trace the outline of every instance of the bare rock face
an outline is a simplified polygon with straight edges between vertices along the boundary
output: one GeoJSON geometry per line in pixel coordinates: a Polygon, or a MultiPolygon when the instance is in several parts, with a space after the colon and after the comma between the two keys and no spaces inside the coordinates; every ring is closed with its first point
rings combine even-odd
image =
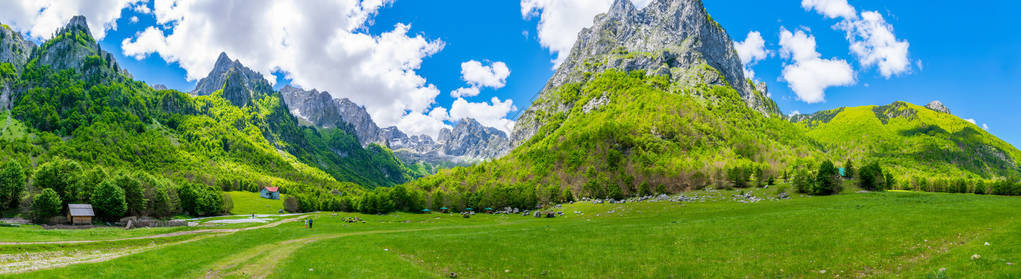
{"type": "Polygon", "coordinates": [[[213,68],[205,78],[200,79],[192,93],[196,95],[209,95],[220,89],[225,89],[224,94],[224,98],[229,100],[236,105],[242,106],[252,100],[257,99],[273,91],[272,87],[266,79],[260,74],[246,67],[239,61],[230,59],[226,53],[221,53],[218,58],[213,68]],[[231,85],[232,92],[228,92],[226,86],[231,85]]]}
{"type": "Polygon", "coordinates": [[[950,110],[944,104],[937,100],[936,100],[927,104],[925,107],[935,111],[944,113],[951,114],[950,110]]]}
{"type": "Polygon", "coordinates": [[[532,137],[543,124],[535,117],[541,111],[553,114],[570,110],[575,104],[559,104],[555,102],[543,102],[553,97],[558,88],[569,83],[585,82],[588,73],[597,73],[611,69],[623,71],[643,70],[648,75],[668,76],[673,83],[693,86],[701,84],[730,86],[737,90],[749,107],[769,116],[779,116],[780,112],[765,92],[757,91],[744,75],[741,62],[731,40],[723,28],[709,16],[700,0],[654,0],[643,9],[638,10],[630,0],[616,0],[608,12],[596,16],[592,27],[581,30],[569,55],[530,107],[519,118],[511,135],[512,146],[516,146],[532,137]]]}
{"type": "Polygon", "coordinates": [[[131,78],[130,73],[120,67],[111,54],[101,49],[89,30],[85,17],[79,15],[72,18],[67,25],[58,30],[55,37],[33,51],[32,59],[38,59],[38,64],[47,66],[51,69],[57,71],[68,69],[75,70],[88,76],[111,77],[115,78],[119,76],[131,78]]]}
{"type": "Polygon", "coordinates": [[[509,144],[507,136],[503,131],[490,127],[486,127],[474,119],[467,118],[458,122],[454,129],[449,133],[445,133],[446,138],[441,138],[440,142],[444,143],[442,149],[444,154],[455,156],[463,156],[479,160],[501,157],[509,151],[509,144]]]}
{"type": "Polygon", "coordinates": [[[458,122],[453,129],[444,129],[440,131],[439,138],[435,139],[427,135],[408,135],[396,127],[379,128],[364,108],[346,98],[334,98],[329,93],[316,90],[305,90],[287,85],[280,92],[292,115],[302,120],[302,124],[324,128],[349,128],[357,137],[360,143],[364,146],[375,143],[393,149],[396,155],[406,163],[425,162],[435,164],[451,163],[461,165],[501,157],[509,151],[509,141],[506,133],[491,127],[486,127],[473,119],[465,119],[458,122]]]}
{"type": "Polygon", "coordinates": [[[374,142],[383,145],[386,141],[381,129],[377,126],[363,106],[358,105],[346,98],[335,99],[327,92],[321,92],[315,89],[305,90],[288,85],[279,90],[284,100],[290,110],[291,114],[313,126],[325,128],[343,128],[348,124],[364,147],[374,142]]]}
{"type": "Polygon", "coordinates": [[[28,61],[32,51],[36,47],[35,44],[30,41],[24,39],[20,33],[10,28],[9,26],[0,24],[0,63],[10,63],[18,70],[22,69],[28,61]]]}

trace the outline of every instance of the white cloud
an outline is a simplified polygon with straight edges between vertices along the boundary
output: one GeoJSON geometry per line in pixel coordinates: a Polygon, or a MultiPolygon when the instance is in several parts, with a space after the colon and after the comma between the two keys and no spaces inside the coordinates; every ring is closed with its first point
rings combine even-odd
{"type": "Polygon", "coordinates": [[[470,86],[456,89],[450,93],[453,98],[468,97],[479,95],[481,88],[487,87],[497,89],[501,88],[505,86],[507,77],[510,75],[510,71],[504,62],[495,62],[488,66],[483,65],[482,63],[474,60],[461,63],[462,71],[461,69],[462,79],[470,86]]]}
{"type": "Polygon", "coordinates": [[[800,111],[796,110],[793,111],[787,116],[792,117],[799,115],[801,115],[800,111]]]}
{"type": "Polygon", "coordinates": [[[848,4],[847,0],[803,0],[801,4],[804,9],[809,10],[814,10],[828,18],[839,18],[852,19],[856,17],[856,12],[855,8],[848,4]]]}
{"type": "Polygon", "coordinates": [[[451,92],[451,97],[455,98],[466,97],[476,96],[480,94],[480,89],[477,87],[463,87],[455,90],[451,92]]]}
{"type": "Polygon", "coordinates": [[[976,120],[972,118],[968,118],[970,119],[966,119],[964,120],[973,124],[976,124],[977,126],[976,120]]]}
{"type": "Polygon", "coordinates": [[[462,79],[464,80],[470,85],[477,87],[490,87],[496,89],[504,87],[506,83],[506,78],[510,75],[510,71],[504,62],[495,62],[488,66],[483,65],[482,63],[474,60],[461,63],[462,71],[461,69],[462,79]]]}
{"type": "Polygon", "coordinates": [[[133,16],[130,18],[130,22],[134,23],[138,23],[139,22],[139,18],[137,16],[133,16]]]}
{"type": "Polygon", "coordinates": [[[439,131],[444,128],[452,128],[444,122],[450,120],[447,109],[442,107],[436,107],[427,114],[416,112],[411,113],[400,119],[396,126],[404,133],[414,135],[427,135],[434,139],[438,138],[439,131]]]}
{"type": "Polygon", "coordinates": [[[0,21],[21,32],[25,32],[31,37],[37,39],[49,39],[57,29],[67,24],[73,16],[83,15],[87,18],[90,31],[97,40],[102,40],[105,36],[107,30],[116,30],[116,20],[120,18],[122,9],[126,8],[139,0],[104,0],[82,1],[36,0],[9,0],[0,2],[0,21]]]}
{"type": "Polygon", "coordinates": [[[246,1],[192,1],[155,0],[152,11],[158,24],[167,28],[167,32],[151,27],[121,43],[124,54],[138,59],[155,53],[170,63],[177,62],[187,73],[187,79],[195,80],[208,75],[220,51],[224,52],[265,76],[280,71],[296,85],[328,91],[336,97],[345,97],[364,106],[380,127],[396,125],[408,134],[434,134],[440,126],[435,120],[442,114],[433,107],[439,90],[416,72],[424,59],[440,51],[444,46],[443,41],[427,39],[424,34],[409,34],[410,26],[406,24],[395,24],[391,31],[377,35],[365,34],[365,27],[379,8],[392,1],[388,0],[246,1]],[[432,121],[430,125],[418,126],[426,121],[432,121]]]}
{"type": "Polygon", "coordinates": [[[509,99],[501,101],[497,97],[493,97],[490,103],[483,102],[479,103],[473,103],[460,98],[454,101],[449,112],[449,119],[453,121],[458,121],[465,118],[473,118],[483,125],[496,128],[508,134],[509,135],[514,128],[515,122],[506,118],[506,115],[513,111],[517,111],[517,107],[513,105],[513,101],[509,99]]]}
{"type": "MultiPolygon", "coordinates": [[[[862,11],[859,18],[855,8],[848,4],[847,0],[802,0],[802,7],[807,10],[814,10],[818,13],[828,18],[842,18],[834,27],[845,32],[850,45],[850,50],[858,59],[860,64],[865,67],[877,66],[882,76],[889,78],[893,76],[910,72],[911,62],[908,56],[909,41],[898,39],[893,32],[893,26],[887,23],[881,14],[875,11],[862,11]]],[[[922,63],[917,63],[920,70],[922,63]]]]}
{"type": "Polygon", "coordinates": [[[872,11],[861,12],[861,20],[846,20],[838,24],[837,27],[847,32],[847,40],[851,43],[849,50],[858,57],[860,63],[866,67],[877,66],[884,77],[888,78],[892,76],[909,72],[911,63],[908,57],[909,42],[897,39],[893,32],[893,26],[887,23],[880,13],[872,11]]]}
{"type": "Polygon", "coordinates": [[[985,123],[983,123],[982,126],[983,129],[988,131],[989,130],[989,126],[985,123]]]}
{"type": "Polygon", "coordinates": [[[799,30],[794,33],[782,28],[780,36],[781,56],[786,59],[791,59],[793,63],[785,65],[782,75],[783,79],[787,81],[791,89],[795,92],[799,99],[808,103],[817,103],[825,100],[825,90],[830,87],[837,86],[846,86],[855,84],[854,71],[846,61],[837,59],[822,59],[820,54],[816,51],[816,42],[814,37],[810,36],[799,30]]]}
{"type": "MultiPolygon", "coordinates": [[[[555,67],[559,66],[567,57],[577,38],[578,33],[584,28],[591,26],[596,15],[607,12],[614,0],[521,0],[521,15],[527,19],[535,17],[539,18],[537,34],[541,45],[549,50],[555,57],[553,61],[555,67]]],[[[652,0],[632,0],[636,7],[642,8],[648,5],[652,0]]]]}
{"type": "Polygon", "coordinates": [[[758,62],[768,58],[773,52],[765,48],[765,42],[761,35],[761,33],[757,31],[753,31],[749,32],[745,40],[741,42],[735,42],[734,44],[739,56],[743,63],[745,75],[748,78],[754,79],[754,71],[750,68],[758,62]]]}
{"type": "Polygon", "coordinates": [[[148,7],[149,0],[142,0],[140,1],[134,5],[133,10],[138,13],[145,14],[151,14],[152,10],[148,7]]]}

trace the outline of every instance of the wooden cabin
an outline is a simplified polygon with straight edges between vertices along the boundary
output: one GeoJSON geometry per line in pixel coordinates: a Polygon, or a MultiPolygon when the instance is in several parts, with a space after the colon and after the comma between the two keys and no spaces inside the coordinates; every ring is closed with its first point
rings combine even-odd
{"type": "Polygon", "coordinates": [[[74,225],[87,225],[92,223],[92,218],[95,217],[94,211],[91,204],[68,204],[68,212],[67,214],[68,222],[74,225]]]}

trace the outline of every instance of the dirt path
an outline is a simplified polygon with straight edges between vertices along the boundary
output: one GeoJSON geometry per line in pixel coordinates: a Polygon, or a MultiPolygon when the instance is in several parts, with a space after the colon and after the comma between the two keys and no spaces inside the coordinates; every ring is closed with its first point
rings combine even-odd
{"type": "Polygon", "coordinates": [[[366,231],[319,235],[283,241],[275,243],[261,245],[242,252],[214,264],[209,268],[203,277],[207,279],[229,277],[264,278],[272,274],[278,264],[288,258],[296,251],[312,243],[320,241],[352,236],[429,231],[446,229],[469,228],[501,226],[505,224],[492,224],[490,225],[456,226],[393,230],[366,231]]]}
{"type": "Polygon", "coordinates": [[[309,215],[304,215],[293,218],[290,218],[267,224],[258,226],[232,229],[205,229],[168,233],[144,236],[102,240],[85,240],[63,241],[33,242],[0,242],[0,246],[9,245],[30,245],[53,244],[75,244],[120,241],[129,240],[150,239],[172,237],[186,235],[208,233],[224,233],[229,234],[244,231],[275,227],[285,223],[297,221],[307,217],[309,215]]]}
{"type": "Polygon", "coordinates": [[[101,250],[40,252],[0,256],[0,274],[14,274],[39,270],[57,268],[76,264],[104,262],[118,258],[135,254],[176,245],[188,243],[212,237],[222,236],[224,234],[210,234],[179,241],[160,244],[152,244],[135,247],[121,247],[101,250]]]}

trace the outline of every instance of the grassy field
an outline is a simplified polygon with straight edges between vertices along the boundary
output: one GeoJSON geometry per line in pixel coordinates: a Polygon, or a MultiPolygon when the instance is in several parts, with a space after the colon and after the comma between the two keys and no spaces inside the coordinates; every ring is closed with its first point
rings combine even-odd
{"type": "MultiPolygon", "coordinates": [[[[642,202],[622,204],[596,204],[581,202],[562,207],[566,215],[552,219],[504,215],[477,215],[467,219],[451,214],[416,215],[412,214],[371,215],[324,213],[311,215],[316,224],[310,230],[298,222],[234,233],[228,236],[208,235],[146,243],[147,250],[93,263],[83,263],[25,273],[0,275],[19,278],[88,277],[106,278],[141,277],[247,277],[263,275],[276,278],[415,278],[446,277],[455,272],[459,278],[581,278],[634,277],[653,278],[676,277],[799,277],[1016,278],[1021,275],[1021,198],[1009,197],[900,192],[849,194],[826,197],[796,197],[791,200],[769,200],[745,204],[731,199],[732,192],[691,192],[711,198],[704,202],[642,202]],[[367,223],[344,223],[340,219],[357,215],[367,223]]],[[[0,254],[18,253],[16,249],[0,246],[0,254]]],[[[122,247],[136,244],[112,241],[108,245],[122,247]]],[[[757,196],[773,195],[770,190],[756,190],[757,196]]]]}
{"type": "Polygon", "coordinates": [[[279,200],[273,200],[261,198],[258,193],[234,191],[236,192],[225,192],[230,195],[234,203],[234,207],[231,211],[232,214],[240,215],[251,214],[276,214],[283,209],[283,201],[286,197],[286,195],[281,194],[279,200]]]}

